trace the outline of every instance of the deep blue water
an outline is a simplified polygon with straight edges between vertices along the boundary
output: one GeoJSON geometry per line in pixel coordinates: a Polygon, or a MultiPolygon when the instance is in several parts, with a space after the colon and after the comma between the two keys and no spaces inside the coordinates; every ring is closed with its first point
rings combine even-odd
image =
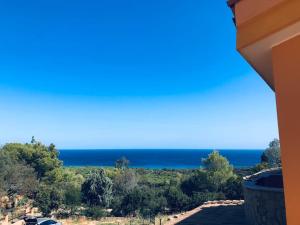
{"type": "MultiPolygon", "coordinates": [[[[139,150],[60,150],[60,158],[63,162],[65,166],[114,166],[115,161],[123,156],[130,160],[130,167],[138,168],[161,169],[161,168],[178,169],[182,169],[199,168],[201,165],[201,159],[207,157],[213,150],[191,150],[185,149],[177,150],[157,150],[159,149],[151,150],[144,150],[139,150]]],[[[220,153],[227,158],[234,167],[239,168],[251,167],[260,162],[260,157],[262,153],[262,150],[220,150],[220,153]]]]}

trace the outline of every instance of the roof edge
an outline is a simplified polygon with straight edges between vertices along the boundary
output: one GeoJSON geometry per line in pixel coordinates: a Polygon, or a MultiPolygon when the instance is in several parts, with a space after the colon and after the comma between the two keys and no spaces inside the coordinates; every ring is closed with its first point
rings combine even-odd
{"type": "Polygon", "coordinates": [[[227,4],[232,10],[234,13],[234,6],[240,1],[242,0],[228,0],[227,3],[227,4]]]}

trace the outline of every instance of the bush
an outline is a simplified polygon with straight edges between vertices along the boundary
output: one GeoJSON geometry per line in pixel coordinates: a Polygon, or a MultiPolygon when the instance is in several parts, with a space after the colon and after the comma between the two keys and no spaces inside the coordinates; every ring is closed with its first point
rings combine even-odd
{"type": "Polygon", "coordinates": [[[246,175],[249,175],[260,172],[261,171],[269,168],[269,164],[268,164],[264,162],[263,163],[257,164],[255,167],[251,168],[250,172],[252,173],[248,174],[246,175]]]}
{"type": "Polygon", "coordinates": [[[97,220],[107,216],[107,213],[103,208],[99,207],[91,207],[87,208],[84,212],[84,215],[87,217],[97,220]]]}
{"type": "Polygon", "coordinates": [[[156,216],[159,213],[163,212],[166,207],[167,203],[167,202],[163,195],[160,193],[154,190],[147,187],[144,187],[140,188],[135,188],[126,195],[124,197],[119,203],[120,204],[116,204],[114,209],[113,210],[113,214],[116,215],[128,216],[129,215],[134,216],[139,215],[145,218],[156,216]]]}
{"type": "Polygon", "coordinates": [[[223,187],[222,190],[228,200],[229,199],[240,200],[244,198],[243,191],[243,181],[242,177],[239,177],[235,178],[233,177],[229,179],[223,187]]]}
{"type": "Polygon", "coordinates": [[[74,214],[68,210],[58,210],[60,211],[56,212],[55,217],[58,219],[67,219],[74,214]]]}
{"type": "Polygon", "coordinates": [[[66,208],[70,209],[70,214],[73,215],[75,214],[76,210],[77,207],[81,205],[81,192],[80,188],[74,185],[70,184],[68,184],[65,189],[64,196],[64,201],[66,208]]]}
{"type": "Polygon", "coordinates": [[[81,189],[83,197],[84,202],[91,206],[98,206],[105,207],[109,206],[110,203],[112,199],[112,181],[105,174],[103,169],[100,169],[90,174],[89,176],[83,184],[81,189]]]}
{"type": "Polygon", "coordinates": [[[181,184],[181,190],[186,194],[189,196],[190,196],[195,192],[202,192],[215,191],[216,187],[210,182],[207,172],[202,170],[197,170],[199,171],[194,172],[191,176],[185,179],[181,184]]]}
{"type": "Polygon", "coordinates": [[[225,198],[224,194],[219,192],[220,193],[212,192],[194,192],[190,198],[189,205],[188,203],[189,209],[192,209],[201,205],[205,202],[209,201],[218,200],[224,200],[225,198]]]}
{"type": "Polygon", "coordinates": [[[138,180],[135,172],[132,170],[131,170],[128,169],[123,171],[114,178],[113,186],[113,190],[115,195],[120,195],[122,196],[128,193],[132,190],[137,186],[138,180]]]}
{"type": "Polygon", "coordinates": [[[64,194],[62,190],[57,188],[57,187],[45,185],[40,185],[39,190],[36,196],[35,200],[34,205],[39,208],[44,216],[49,216],[53,210],[57,210],[62,204],[64,199],[64,194]]]}
{"type": "Polygon", "coordinates": [[[112,201],[110,207],[111,205],[112,210],[111,214],[115,216],[120,217],[123,215],[122,205],[123,199],[126,197],[122,196],[117,195],[116,197],[115,195],[112,201]]]}
{"type": "Polygon", "coordinates": [[[166,198],[167,200],[168,206],[171,212],[180,212],[186,210],[189,202],[189,200],[188,196],[183,193],[179,188],[175,187],[170,187],[166,194],[166,198]]]}
{"type": "Polygon", "coordinates": [[[19,201],[18,202],[17,207],[21,207],[26,205],[29,201],[30,200],[26,197],[24,197],[19,201]]]}

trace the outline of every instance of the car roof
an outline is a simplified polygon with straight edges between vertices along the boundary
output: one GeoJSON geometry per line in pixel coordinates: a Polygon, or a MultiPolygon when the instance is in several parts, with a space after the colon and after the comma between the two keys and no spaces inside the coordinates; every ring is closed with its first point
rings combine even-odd
{"type": "Polygon", "coordinates": [[[39,224],[45,221],[52,220],[51,218],[37,218],[37,223],[39,223],[39,224]]]}

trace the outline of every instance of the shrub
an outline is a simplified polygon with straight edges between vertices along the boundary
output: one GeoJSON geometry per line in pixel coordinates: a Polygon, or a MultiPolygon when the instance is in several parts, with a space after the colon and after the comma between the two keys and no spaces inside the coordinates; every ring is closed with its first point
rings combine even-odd
{"type": "Polygon", "coordinates": [[[58,210],[60,211],[56,212],[55,217],[58,219],[67,219],[74,214],[68,210],[58,210]]]}
{"type": "Polygon", "coordinates": [[[91,206],[98,206],[105,207],[109,206],[110,203],[112,199],[112,183],[111,179],[106,176],[103,169],[100,169],[90,174],[89,176],[83,184],[81,189],[83,197],[84,202],[91,206]]]}
{"type": "Polygon", "coordinates": [[[119,175],[117,175],[114,179],[113,186],[113,190],[115,195],[124,195],[128,193],[132,190],[137,186],[138,180],[135,172],[133,171],[135,170],[128,170],[130,169],[122,171],[119,175]]]}
{"type": "Polygon", "coordinates": [[[139,214],[141,216],[145,218],[147,217],[151,217],[155,216],[159,213],[163,212],[167,205],[167,201],[166,200],[162,194],[154,190],[147,187],[144,187],[140,188],[135,188],[126,195],[124,197],[119,203],[119,205],[116,204],[114,209],[113,210],[113,214],[116,215],[128,216],[129,215],[135,216],[139,214]]]}
{"type": "Polygon", "coordinates": [[[84,214],[85,216],[90,218],[95,219],[97,220],[107,216],[107,212],[102,208],[101,207],[97,207],[93,206],[95,207],[88,207],[84,212],[84,214]]]}
{"type": "Polygon", "coordinates": [[[166,198],[167,200],[168,206],[171,212],[178,212],[186,210],[189,200],[188,196],[183,193],[179,188],[175,187],[170,187],[166,194],[166,198]]]}
{"type": "Polygon", "coordinates": [[[188,203],[189,209],[191,209],[197,207],[203,204],[204,202],[216,200],[224,200],[225,198],[224,194],[219,192],[194,192],[190,198],[189,205],[188,203]]]}
{"type": "Polygon", "coordinates": [[[246,175],[249,175],[260,172],[261,171],[269,168],[269,164],[264,162],[262,163],[260,163],[255,166],[256,167],[251,168],[250,173],[246,175]]]}
{"type": "Polygon", "coordinates": [[[80,187],[74,186],[76,185],[68,184],[67,184],[65,189],[64,196],[64,201],[66,208],[68,208],[70,212],[71,215],[74,215],[76,211],[77,207],[81,205],[81,192],[80,187]]]}
{"type": "Polygon", "coordinates": [[[181,184],[181,190],[186,194],[189,196],[190,196],[195,192],[202,192],[215,191],[216,188],[215,188],[211,182],[208,177],[208,173],[207,172],[202,170],[199,170],[195,172],[190,176],[184,180],[181,184]]]}
{"type": "Polygon", "coordinates": [[[232,177],[231,178],[227,180],[226,184],[223,186],[222,190],[228,200],[229,199],[239,200],[244,198],[243,193],[243,181],[242,177],[235,177],[237,178],[232,177]]]}
{"type": "Polygon", "coordinates": [[[40,209],[44,216],[49,216],[53,210],[57,210],[62,204],[64,199],[64,194],[62,190],[57,188],[57,187],[47,185],[40,185],[39,190],[35,198],[35,200],[34,205],[40,209]]]}

